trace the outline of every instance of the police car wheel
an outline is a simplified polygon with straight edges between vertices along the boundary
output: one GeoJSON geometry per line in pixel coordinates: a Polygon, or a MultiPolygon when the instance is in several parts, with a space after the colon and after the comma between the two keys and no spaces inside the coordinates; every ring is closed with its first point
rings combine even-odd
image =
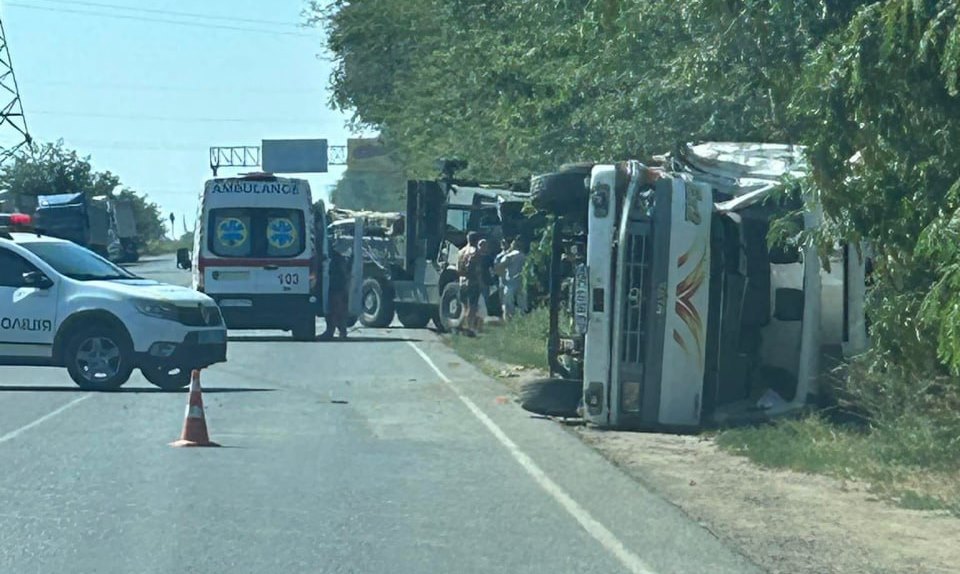
{"type": "Polygon", "coordinates": [[[152,384],[164,390],[174,390],[181,389],[189,385],[191,373],[189,369],[176,367],[164,366],[155,366],[153,367],[141,367],[141,372],[146,379],[152,384]]]}
{"type": "Polygon", "coordinates": [[[77,332],[70,338],[66,347],[65,360],[68,372],[75,383],[82,388],[90,390],[108,390],[118,388],[128,381],[133,369],[132,362],[132,348],[125,334],[106,326],[95,325],[77,332]]]}

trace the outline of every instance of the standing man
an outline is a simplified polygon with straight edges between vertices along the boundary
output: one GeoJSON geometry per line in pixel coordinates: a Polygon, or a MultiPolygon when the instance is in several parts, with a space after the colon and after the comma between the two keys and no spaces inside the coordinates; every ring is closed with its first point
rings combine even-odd
{"type": "Polygon", "coordinates": [[[476,278],[479,286],[479,294],[474,321],[476,331],[480,331],[484,322],[484,316],[480,315],[479,299],[481,296],[488,316],[491,310],[489,300],[491,287],[495,281],[492,275],[494,263],[494,257],[488,240],[484,239],[480,239],[478,243],[477,251],[471,264],[476,267],[470,272],[476,278]]]}
{"type": "Polygon", "coordinates": [[[334,336],[335,332],[339,331],[340,339],[345,339],[347,335],[349,308],[350,263],[347,257],[332,248],[329,269],[330,274],[328,311],[325,319],[326,329],[320,336],[320,340],[331,340],[334,336]]]}
{"type": "MultiPolygon", "coordinates": [[[[504,260],[509,251],[509,244],[506,238],[501,240],[500,251],[494,259],[493,267],[494,275],[497,279],[498,283],[498,288],[499,300],[501,303],[501,308],[505,310],[505,272],[506,270],[504,260]]],[[[503,319],[507,318],[504,312],[503,319]]]]}
{"type": "Polygon", "coordinates": [[[479,261],[478,253],[479,235],[472,231],[467,233],[467,244],[459,251],[457,267],[460,278],[460,298],[462,309],[459,325],[460,330],[470,336],[474,335],[475,318],[478,310],[480,287],[476,273],[476,268],[479,261]]]}
{"type": "Polygon", "coordinates": [[[501,260],[500,265],[503,279],[503,311],[505,319],[511,319],[516,315],[517,306],[521,312],[526,312],[526,299],[522,283],[522,273],[526,258],[525,250],[521,246],[519,239],[513,239],[509,249],[501,260]]]}

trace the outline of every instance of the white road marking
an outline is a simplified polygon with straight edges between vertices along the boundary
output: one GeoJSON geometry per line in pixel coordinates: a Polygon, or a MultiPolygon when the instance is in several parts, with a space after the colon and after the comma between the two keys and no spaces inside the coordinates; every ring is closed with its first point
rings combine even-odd
{"type": "Polygon", "coordinates": [[[597,520],[558,485],[526,454],[505,433],[495,422],[491,419],[446,376],[435,364],[428,355],[413,343],[407,342],[414,350],[438,376],[456,395],[482,424],[489,430],[539,486],[551,496],[579,523],[581,527],[614,556],[633,574],[657,574],[638,556],[629,550],[613,533],[597,520]]]}
{"type": "Polygon", "coordinates": [[[15,430],[0,436],[0,444],[7,442],[19,436],[28,430],[42,423],[67,410],[82,401],[87,399],[92,395],[85,394],[39,418],[15,430]]]}

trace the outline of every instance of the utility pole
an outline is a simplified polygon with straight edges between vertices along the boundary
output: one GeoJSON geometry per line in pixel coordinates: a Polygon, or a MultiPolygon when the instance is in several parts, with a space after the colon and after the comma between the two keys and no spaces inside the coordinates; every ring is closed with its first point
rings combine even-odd
{"type": "Polygon", "coordinates": [[[22,148],[26,147],[32,150],[32,139],[28,131],[20,96],[18,86],[14,72],[2,19],[0,19],[0,167],[22,148]]]}

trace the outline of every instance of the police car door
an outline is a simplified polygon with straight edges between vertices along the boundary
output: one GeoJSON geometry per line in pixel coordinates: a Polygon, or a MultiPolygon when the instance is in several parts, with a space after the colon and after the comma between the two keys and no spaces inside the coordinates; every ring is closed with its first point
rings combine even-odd
{"type": "Polygon", "coordinates": [[[46,359],[51,357],[56,323],[58,302],[57,291],[59,287],[56,282],[52,282],[33,265],[21,256],[8,249],[0,247],[0,357],[12,357],[46,359]]]}

